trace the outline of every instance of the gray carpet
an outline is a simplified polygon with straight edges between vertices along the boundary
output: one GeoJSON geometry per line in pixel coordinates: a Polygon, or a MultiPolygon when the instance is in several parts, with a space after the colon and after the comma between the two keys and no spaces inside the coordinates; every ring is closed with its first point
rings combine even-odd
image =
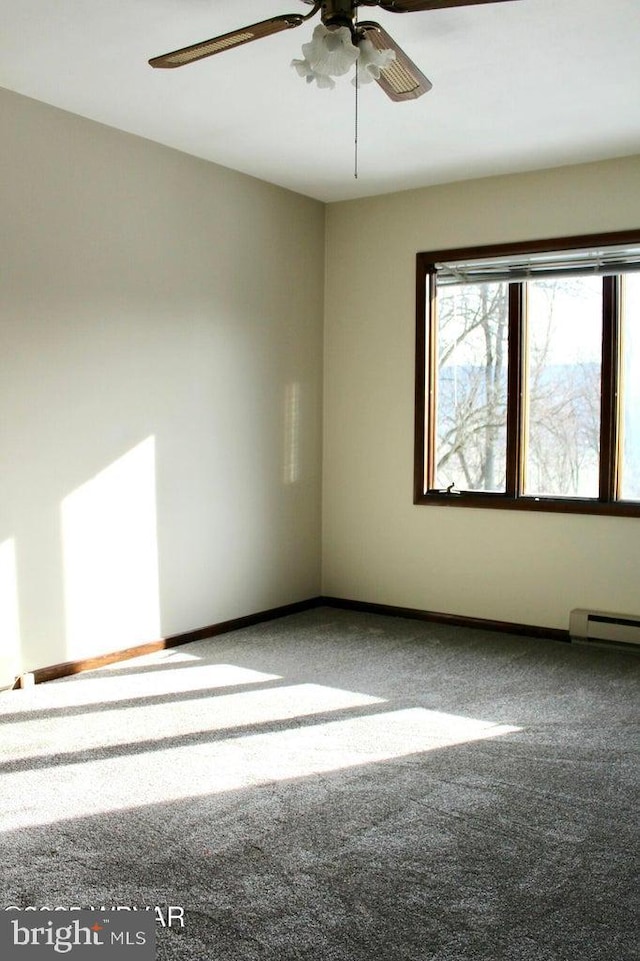
{"type": "Polygon", "coordinates": [[[157,925],[159,959],[326,961],[626,961],[637,956],[637,689],[640,661],[634,655],[324,608],[24,691],[0,693],[0,804],[2,872],[0,906],[172,906],[184,908],[184,924],[157,925]]]}

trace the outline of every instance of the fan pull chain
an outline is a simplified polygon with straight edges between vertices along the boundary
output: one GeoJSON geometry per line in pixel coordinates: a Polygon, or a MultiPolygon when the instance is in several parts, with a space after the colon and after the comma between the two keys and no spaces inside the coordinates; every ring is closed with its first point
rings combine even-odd
{"type": "Polygon", "coordinates": [[[358,179],[358,109],[359,105],[358,94],[359,89],[358,78],[358,64],[356,60],[355,71],[355,109],[354,152],[354,179],[358,179]]]}
{"type": "MultiPolygon", "coordinates": [[[[356,60],[355,67],[355,110],[354,133],[354,179],[358,180],[358,121],[359,99],[359,76],[358,69],[359,67],[358,60],[356,60]]],[[[356,5],[355,14],[355,28],[357,33],[359,22],[359,12],[356,5]]]]}

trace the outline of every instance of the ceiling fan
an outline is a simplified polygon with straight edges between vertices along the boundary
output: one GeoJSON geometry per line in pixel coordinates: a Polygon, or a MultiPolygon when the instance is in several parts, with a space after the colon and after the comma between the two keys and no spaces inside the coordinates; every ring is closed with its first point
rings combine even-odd
{"type": "MultiPolygon", "coordinates": [[[[391,100],[402,101],[417,98],[431,89],[433,85],[379,23],[371,21],[357,21],[357,8],[378,6],[387,12],[408,13],[507,1],[503,0],[300,0],[312,8],[308,14],[283,14],[153,58],[148,62],[154,68],[172,68],[179,67],[267,36],[299,26],[321,12],[320,40],[328,38],[330,51],[337,45],[330,42],[329,32],[341,33],[343,43],[342,58],[345,68],[340,65],[333,75],[344,73],[367,47],[367,60],[370,72],[368,79],[375,80],[391,100]]],[[[292,62],[302,76],[317,80],[320,86],[333,86],[333,81],[322,82],[322,77],[306,59],[292,62]]],[[[313,45],[303,46],[303,53],[313,45]]]]}

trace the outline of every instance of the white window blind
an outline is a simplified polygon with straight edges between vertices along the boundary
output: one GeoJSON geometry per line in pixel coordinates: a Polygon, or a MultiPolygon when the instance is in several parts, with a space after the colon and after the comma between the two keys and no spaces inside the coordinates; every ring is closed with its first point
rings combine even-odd
{"type": "Polygon", "coordinates": [[[433,269],[439,286],[485,283],[511,282],[582,275],[613,275],[640,270],[640,245],[628,246],[624,245],[589,249],[553,251],[441,263],[436,263],[433,269]]]}

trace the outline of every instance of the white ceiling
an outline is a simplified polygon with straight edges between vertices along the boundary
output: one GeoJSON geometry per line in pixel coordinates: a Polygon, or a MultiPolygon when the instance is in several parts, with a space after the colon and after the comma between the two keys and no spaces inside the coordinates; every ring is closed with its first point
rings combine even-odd
{"type": "Polygon", "coordinates": [[[354,179],[354,89],[344,77],[333,92],[306,85],[289,65],[320,19],[176,70],[154,70],[147,65],[148,58],[283,13],[308,13],[310,8],[298,0],[0,0],[0,86],[327,202],[473,177],[554,166],[640,153],[640,0],[526,0],[399,15],[364,6],[359,16],[381,22],[433,82],[433,90],[415,102],[392,103],[375,83],[361,89],[359,98],[359,178],[354,179]]]}

